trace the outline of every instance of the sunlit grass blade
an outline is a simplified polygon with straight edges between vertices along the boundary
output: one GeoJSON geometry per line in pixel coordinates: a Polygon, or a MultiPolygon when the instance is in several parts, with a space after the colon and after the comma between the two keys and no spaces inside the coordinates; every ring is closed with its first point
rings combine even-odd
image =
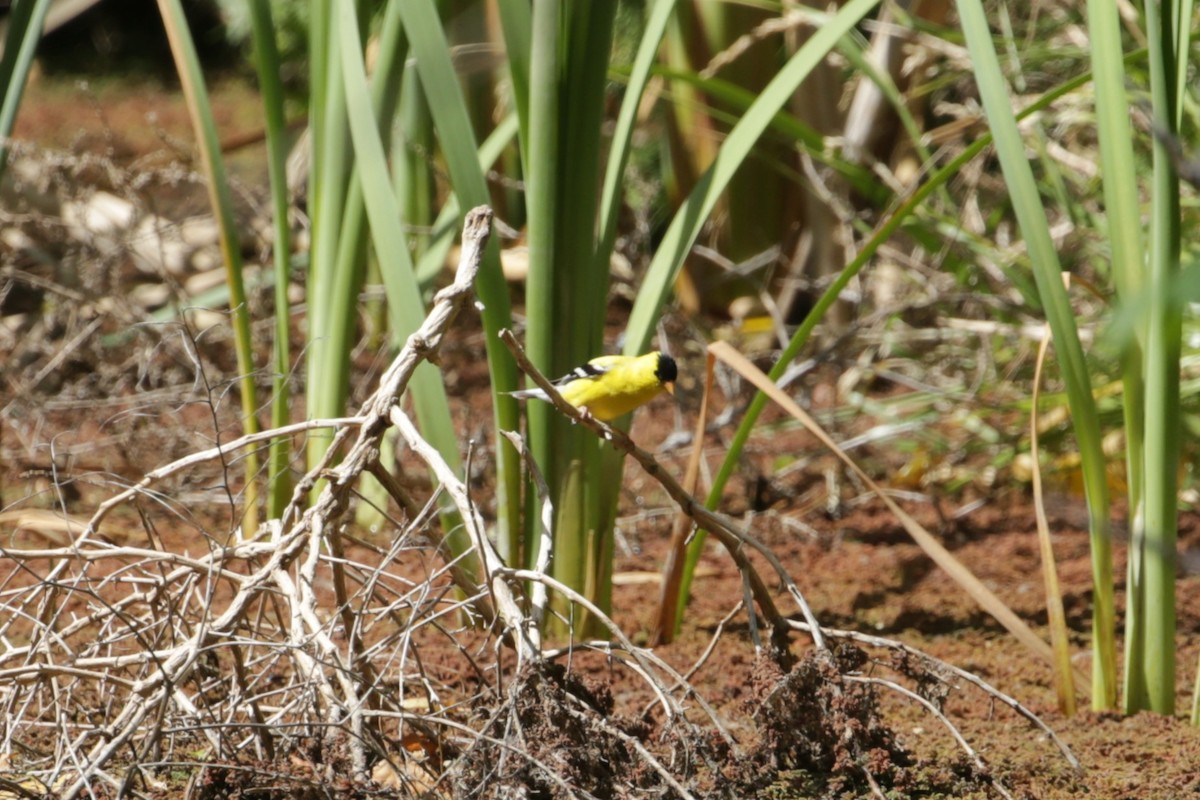
{"type": "Polygon", "coordinates": [[[1048,326],[1045,337],[1039,345],[1034,372],[1030,418],[1030,451],[1032,458],[1032,477],[1033,497],[1046,598],[1048,623],[1053,653],[1053,675],[1059,710],[1069,717],[1076,712],[1075,692],[1065,615],[1043,494],[1038,434],[1039,426],[1039,403],[1041,375],[1050,342],[1048,326]]]}
{"type": "MultiPolygon", "coordinates": [[[[404,69],[398,99],[397,124],[391,140],[391,182],[398,204],[407,247],[414,260],[423,256],[430,248],[436,187],[431,155],[435,148],[434,132],[427,102],[414,69],[404,69]]],[[[360,490],[362,499],[355,511],[356,524],[375,531],[386,522],[387,489],[373,476],[364,476],[360,490]]],[[[368,300],[365,318],[372,331],[388,331],[386,296],[368,300]]],[[[385,435],[380,448],[381,464],[395,464],[395,439],[385,435]]],[[[368,263],[368,283],[385,286],[379,258],[371,257],[368,263]]],[[[418,273],[422,299],[428,301],[432,295],[427,281],[422,281],[418,273]]],[[[448,229],[442,237],[447,243],[442,253],[443,263],[453,233],[448,229]]],[[[393,329],[393,348],[400,343],[398,332],[393,329]]],[[[370,346],[379,346],[383,337],[375,337],[370,346]]],[[[456,214],[446,226],[451,229],[457,218],[456,214]]],[[[444,527],[450,517],[443,511],[444,527]]],[[[449,466],[458,468],[457,458],[449,466]]]]}
{"type": "MultiPolygon", "coordinates": [[[[440,145],[461,208],[471,208],[489,203],[489,191],[480,164],[473,132],[436,7],[431,0],[408,0],[397,4],[411,50],[419,65],[419,75],[427,97],[438,99],[430,106],[440,145]]],[[[498,339],[499,329],[511,325],[511,307],[507,287],[500,266],[497,243],[494,236],[488,245],[477,281],[477,292],[483,306],[482,315],[492,387],[496,430],[517,430],[519,417],[516,400],[505,393],[516,389],[516,369],[511,357],[498,339]]],[[[507,441],[497,441],[495,445],[499,539],[502,553],[507,556],[514,552],[514,543],[520,529],[520,467],[517,453],[507,441]]]]}
{"type": "Polygon", "coordinates": [[[50,0],[35,0],[31,2],[17,3],[9,13],[5,40],[3,44],[3,56],[0,60],[0,178],[7,167],[7,141],[11,136],[36,48],[39,41],[50,0]]]}
{"type": "MultiPolygon", "coordinates": [[[[338,266],[342,230],[347,218],[346,203],[350,184],[351,150],[345,110],[344,86],[339,59],[330,57],[337,50],[329,40],[336,35],[336,18],[329,3],[313,0],[309,44],[311,94],[309,120],[311,163],[308,186],[308,211],[310,219],[309,267],[307,284],[306,405],[309,418],[341,414],[344,405],[349,379],[347,332],[353,320],[354,305],[347,306],[348,285],[338,285],[343,280],[353,283],[353,276],[338,266]]],[[[321,460],[333,436],[329,431],[313,431],[308,438],[308,464],[311,469],[321,460]]]]}
{"type": "Polygon", "coordinates": [[[1126,711],[1147,707],[1143,662],[1144,604],[1142,546],[1144,539],[1144,494],[1145,455],[1144,438],[1145,392],[1143,373],[1146,330],[1143,312],[1146,264],[1142,239],[1140,196],[1133,146],[1134,142],[1122,55],[1120,21],[1117,7],[1107,0],[1088,0],[1088,23],[1105,213],[1105,237],[1110,248],[1112,277],[1118,298],[1127,313],[1136,314],[1132,333],[1122,345],[1123,411],[1130,534],[1125,622],[1125,658],[1123,704],[1126,711]]]}
{"type": "MultiPolygon", "coordinates": [[[[197,53],[179,0],[157,0],[196,137],[203,172],[206,177],[210,204],[217,222],[220,248],[230,291],[230,306],[241,396],[243,429],[246,434],[258,433],[257,405],[250,323],[242,274],[243,264],[234,216],[233,200],[221,153],[219,139],[197,53]]],[[[257,530],[258,466],[257,452],[251,448],[245,455],[245,486],[242,528],[244,535],[251,535],[257,530]]]]}
{"type": "MultiPolygon", "coordinates": [[[[683,577],[686,554],[686,542],[692,531],[689,516],[681,512],[674,520],[668,552],[662,570],[662,583],[656,622],[651,635],[653,644],[665,644],[673,641],[678,626],[680,607],[676,601],[683,577]]],[[[693,446],[688,460],[683,483],[685,491],[692,495],[696,494],[700,465],[703,455],[709,403],[714,382],[716,357],[710,350],[706,357],[704,389],[693,435],[693,446]]]]}
{"type": "MultiPolygon", "coordinates": [[[[426,316],[406,240],[398,222],[401,218],[398,200],[392,190],[380,128],[390,128],[390,112],[395,110],[394,100],[376,119],[360,50],[356,48],[359,34],[354,10],[348,5],[342,8],[340,20],[342,71],[346,84],[347,111],[356,158],[356,168],[376,253],[380,261],[388,302],[389,319],[394,341],[401,342],[419,328],[426,316]]],[[[440,373],[434,365],[424,362],[414,374],[410,389],[424,437],[440,451],[452,469],[460,469],[459,446],[440,373]]],[[[396,81],[386,71],[400,72],[404,59],[397,57],[389,62],[383,58],[377,63],[375,100],[381,104],[396,96],[396,81]]],[[[446,533],[451,552],[457,557],[468,551],[471,545],[464,528],[453,526],[446,533]]]]}
{"type": "Polygon", "coordinates": [[[648,269],[627,326],[625,352],[632,355],[643,352],[650,341],[663,302],[691,247],[727,185],[764,131],[790,99],[801,81],[816,67],[847,33],[877,5],[878,0],[850,0],[826,21],[784,66],[726,138],[712,165],[701,178],[673,219],[648,269]]]}
{"type": "MultiPolygon", "coordinates": [[[[424,290],[444,270],[447,256],[454,242],[461,211],[457,196],[452,194],[445,201],[432,226],[432,235],[428,248],[419,258],[416,265],[417,279],[424,290]]],[[[518,119],[515,112],[505,117],[492,131],[479,149],[479,166],[486,173],[501,156],[518,132],[518,119]]]]}
{"type": "Polygon", "coordinates": [[[521,133],[522,163],[528,163],[528,156],[524,137],[529,128],[529,93],[532,23],[530,4],[522,2],[499,2],[498,14],[502,28],[515,110],[521,133]]]}
{"type": "MultiPolygon", "coordinates": [[[[526,283],[527,345],[531,359],[549,374],[562,374],[602,351],[603,317],[609,285],[608,260],[597,258],[596,232],[605,87],[616,5],[599,3],[560,4],[534,4],[531,33],[529,126],[523,139],[529,159],[525,165],[529,271],[526,283]]],[[[611,527],[603,516],[600,450],[592,437],[540,403],[527,408],[530,449],[552,488],[556,509],[554,578],[584,593],[606,612],[609,606],[611,555],[611,527]]],[[[553,602],[565,612],[560,595],[553,602]]],[[[575,629],[586,636],[586,628],[575,629]]]]}
{"type": "Polygon", "coordinates": [[[1052,241],[1046,216],[1028,160],[980,0],[965,0],[958,5],[960,21],[973,62],[979,90],[1012,203],[1025,243],[1066,385],[1080,455],[1089,512],[1094,589],[1093,620],[1094,649],[1092,707],[1107,710],[1115,707],[1117,686],[1111,536],[1106,466],[1090,377],[1066,291],[1062,285],[1060,264],[1052,241]]]}
{"type": "MultiPolygon", "coordinates": [[[[291,238],[286,167],[287,150],[282,87],[279,71],[280,62],[269,0],[252,0],[250,7],[254,42],[254,61],[263,100],[266,125],[266,142],[273,217],[273,250],[275,274],[275,336],[272,353],[273,370],[271,416],[272,427],[279,428],[290,422],[290,397],[288,377],[291,371],[289,342],[290,328],[288,289],[291,267],[291,238]]],[[[288,475],[291,439],[282,437],[272,442],[269,452],[267,518],[278,518],[290,497],[291,485],[288,475]]]]}
{"type": "Polygon", "coordinates": [[[600,214],[597,259],[604,261],[603,268],[607,271],[616,236],[626,168],[637,123],[637,114],[647,84],[651,75],[666,28],[678,0],[658,0],[651,7],[628,80],[613,132],[612,142],[609,151],[599,208],[600,214]]]}
{"type": "MultiPolygon", "coordinates": [[[[597,275],[607,275],[610,269],[626,181],[626,171],[637,127],[638,115],[668,23],[674,15],[677,0],[657,0],[648,13],[613,130],[598,208],[597,238],[592,268],[597,275]]],[[[615,523],[622,482],[618,479],[623,473],[623,456],[613,448],[602,448],[599,455],[598,474],[605,477],[600,480],[598,490],[599,528],[606,531],[615,523]]],[[[603,566],[611,571],[610,561],[603,566]]],[[[667,631],[668,638],[674,631],[667,631]]]]}
{"type": "Polygon", "coordinates": [[[1173,294],[1180,268],[1181,227],[1179,179],[1165,141],[1178,137],[1183,108],[1179,101],[1181,63],[1189,60],[1186,45],[1190,19],[1180,27],[1179,13],[1191,3],[1144,3],[1145,26],[1148,44],[1154,136],[1148,271],[1149,301],[1146,322],[1145,373],[1146,418],[1145,425],[1144,545],[1142,550],[1145,611],[1142,647],[1146,699],[1151,710],[1171,715],[1175,708],[1175,599],[1178,498],[1177,473],[1180,455],[1180,362],[1183,306],[1173,294]]]}

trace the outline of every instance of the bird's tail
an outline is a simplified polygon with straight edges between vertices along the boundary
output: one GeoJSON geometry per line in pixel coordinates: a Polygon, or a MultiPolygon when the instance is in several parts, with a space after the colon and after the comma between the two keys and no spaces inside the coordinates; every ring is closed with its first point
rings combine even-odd
{"type": "Polygon", "coordinates": [[[506,394],[518,399],[537,399],[545,401],[549,399],[545,391],[539,388],[529,389],[509,392],[506,394]]]}

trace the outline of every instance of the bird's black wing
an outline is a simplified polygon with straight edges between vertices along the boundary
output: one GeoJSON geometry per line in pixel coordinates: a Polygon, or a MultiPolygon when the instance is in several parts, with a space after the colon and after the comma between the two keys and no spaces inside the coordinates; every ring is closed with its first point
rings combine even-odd
{"type": "Polygon", "coordinates": [[[596,359],[575,368],[565,375],[551,382],[556,386],[564,386],[577,379],[594,379],[607,372],[612,368],[612,364],[605,363],[603,359],[596,359]]]}

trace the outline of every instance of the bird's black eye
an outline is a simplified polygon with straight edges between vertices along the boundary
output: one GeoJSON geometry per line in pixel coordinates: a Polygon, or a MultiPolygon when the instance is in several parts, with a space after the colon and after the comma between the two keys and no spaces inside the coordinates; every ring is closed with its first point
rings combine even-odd
{"type": "Polygon", "coordinates": [[[657,368],[655,372],[656,377],[662,382],[666,383],[673,382],[677,379],[677,366],[675,360],[670,356],[660,353],[657,368]]]}

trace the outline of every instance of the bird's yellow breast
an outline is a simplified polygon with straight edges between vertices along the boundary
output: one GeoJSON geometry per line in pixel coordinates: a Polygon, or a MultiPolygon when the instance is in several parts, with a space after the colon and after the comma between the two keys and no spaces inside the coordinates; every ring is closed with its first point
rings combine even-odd
{"type": "Polygon", "coordinates": [[[618,364],[596,378],[581,378],[573,380],[560,390],[564,399],[576,407],[586,407],[593,416],[604,421],[609,421],[630,412],[656,396],[664,388],[655,374],[658,362],[658,353],[652,353],[618,364]]]}

